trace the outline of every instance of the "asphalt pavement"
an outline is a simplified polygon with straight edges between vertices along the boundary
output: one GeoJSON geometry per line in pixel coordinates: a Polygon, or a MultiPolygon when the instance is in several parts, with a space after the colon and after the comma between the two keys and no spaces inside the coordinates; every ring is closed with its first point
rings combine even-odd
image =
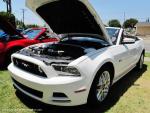
{"type": "Polygon", "coordinates": [[[146,51],[147,52],[149,52],[150,54],[150,39],[144,39],[144,43],[146,51]]]}
{"type": "Polygon", "coordinates": [[[145,57],[144,60],[144,61],[149,62],[150,62],[150,58],[149,57],[145,57]]]}

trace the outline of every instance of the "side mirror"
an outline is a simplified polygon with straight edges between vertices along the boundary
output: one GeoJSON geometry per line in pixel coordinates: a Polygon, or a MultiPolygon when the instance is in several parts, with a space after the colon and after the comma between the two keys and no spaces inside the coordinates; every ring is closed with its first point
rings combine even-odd
{"type": "Polygon", "coordinates": [[[136,40],[134,39],[128,38],[124,38],[122,42],[122,44],[131,44],[135,43],[136,40]]]}

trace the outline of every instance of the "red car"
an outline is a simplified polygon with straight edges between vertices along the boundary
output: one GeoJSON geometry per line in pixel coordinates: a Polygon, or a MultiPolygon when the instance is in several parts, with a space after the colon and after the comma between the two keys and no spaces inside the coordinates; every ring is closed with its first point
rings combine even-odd
{"type": "Polygon", "coordinates": [[[10,58],[11,54],[25,47],[30,45],[39,43],[48,42],[58,41],[58,38],[52,38],[56,35],[51,36],[53,35],[49,33],[46,28],[35,28],[29,29],[25,31],[22,33],[20,33],[15,29],[13,27],[10,23],[6,22],[5,20],[0,17],[0,33],[1,31],[0,40],[0,66],[7,66],[10,62],[10,58]],[[2,31],[5,34],[3,35],[2,36],[2,31]]]}

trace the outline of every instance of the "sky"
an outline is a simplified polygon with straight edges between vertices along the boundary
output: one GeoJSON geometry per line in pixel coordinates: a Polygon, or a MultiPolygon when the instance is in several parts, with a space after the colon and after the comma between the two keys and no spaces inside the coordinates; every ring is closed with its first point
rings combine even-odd
{"type": "MultiPolygon", "coordinates": [[[[105,24],[107,24],[109,20],[113,19],[117,19],[122,23],[124,20],[124,16],[125,14],[125,19],[134,18],[138,19],[140,21],[146,21],[150,16],[150,0],[89,0],[97,12],[100,16],[102,20],[105,24]]],[[[26,8],[25,4],[25,0],[12,0],[12,2],[13,14],[20,20],[22,20],[22,10],[20,9],[26,9],[25,12],[25,23],[28,24],[35,24],[42,25],[44,24],[40,18],[27,8],[26,8]]],[[[6,11],[6,4],[2,1],[4,0],[0,0],[0,11],[6,11]]]]}

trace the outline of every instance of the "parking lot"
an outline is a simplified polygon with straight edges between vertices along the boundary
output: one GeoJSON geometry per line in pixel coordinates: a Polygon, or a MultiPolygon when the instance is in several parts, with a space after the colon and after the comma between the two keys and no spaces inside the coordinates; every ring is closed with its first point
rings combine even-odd
{"type": "Polygon", "coordinates": [[[145,48],[147,53],[150,53],[150,36],[138,36],[141,37],[143,40],[144,38],[144,42],[145,48]]]}
{"type": "Polygon", "coordinates": [[[150,39],[148,39],[144,40],[144,41],[146,52],[150,53],[150,39]]]}

